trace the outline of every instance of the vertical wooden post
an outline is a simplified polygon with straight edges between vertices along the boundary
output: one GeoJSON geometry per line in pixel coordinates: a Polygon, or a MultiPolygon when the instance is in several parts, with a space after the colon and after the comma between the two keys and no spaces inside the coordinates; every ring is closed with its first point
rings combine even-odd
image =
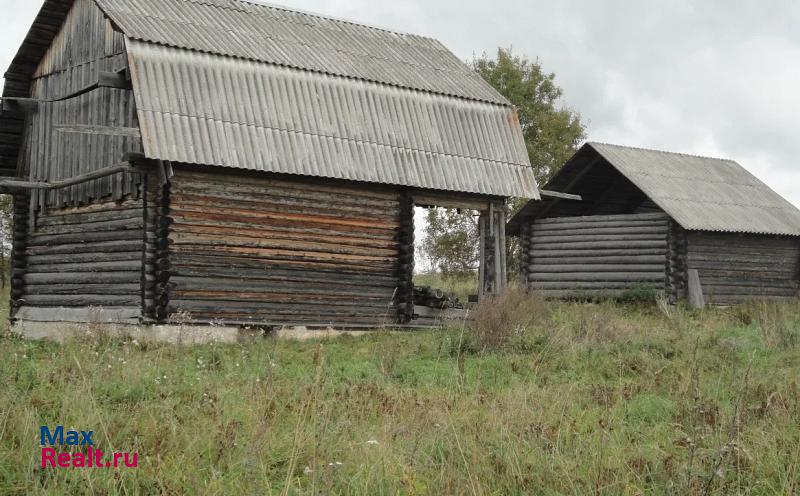
{"type": "Polygon", "coordinates": [[[400,211],[400,225],[399,246],[400,252],[398,274],[398,284],[395,296],[395,304],[399,323],[406,324],[412,321],[414,316],[414,289],[413,278],[415,267],[415,232],[414,203],[413,196],[407,189],[401,192],[400,211]]]}
{"type": "Polygon", "coordinates": [[[519,256],[520,272],[523,284],[527,286],[528,282],[528,276],[529,254],[530,248],[528,240],[529,232],[529,226],[528,222],[523,222],[520,226],[519,235],[520,251],[519,256]]]}
{"type": "Polygon", "coordinates": [[[498,211],[497,231],[498,259],[498,269],[499,291],[505,290],[508,285],[507,258],[506,230],[506,222],[507,214],[506,207],[504,204],[498,211]]]}
{"type": "Polygon", "coordinates": [[[25,277],[27,270],[27,258],[26,254],[30,225],[31,207],[32,203],[30,193],[19,193],[14,195],[13,212],[13,238],[11,272],[11,294],[10,317],[14,318],[18,309],[22,306],[25,295],[25,277]]]}
{"type": "Polygon", "coordinates": [[[478,226],[479,242],[479,283],[478,290],[479,302],[483,299],[485,294],[486,276],[486,219],[484,214],[482,211],[480,214],[478,226]]]}
{"type": "Polygon", "coordinates": [[[148,225],[149,213],[148,195],[149,181],[148,174],[141,175],[140,190],[140,197],[142,208],[143,221],[142,226],[142,254],[141,258],[142,262],[140,275],[141,309],[142,315],[150,318],[154,317],[152,309],[149,308],[148,299],[148,283],[147,279],[148,267],[148,234],[150,226],[148,225]]]}
{"type": "Polygon", "coordinates": [[[171,312],[169,305],[170,301],[172,271],[170,256],[170,237],[173,220],[171,216],[171,183],[163,178],[157,188],[158,194],[156,201],[157,205],[156,238],[156,257],[155,264],[156,276],[154,314],[159,323],[166,323],[171,312]]]}
{"type": "Polygon", "coordinates": [[[480,258],[479,295],[482,297],[499,294],[507,286],[505,221],[506,215],[504,207],[498,208],[498,206],[490,203],[489,209],[481,213],[479,224],[480,246],[480,258]]]}

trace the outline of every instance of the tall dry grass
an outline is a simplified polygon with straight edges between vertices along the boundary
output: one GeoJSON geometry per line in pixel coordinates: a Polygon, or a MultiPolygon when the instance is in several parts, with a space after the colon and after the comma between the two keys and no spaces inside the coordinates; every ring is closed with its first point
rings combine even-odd
{"type": "Polygon", "coordinates": [[[524,292],[493,301],[481,323],[482,331],[461,327],[442,332],[390,333],[303,343],[263,340],[241,345],[156,346],[117,340],[84,340],[58,345],[3,338],[0,347],[0,494],[205,494],[448,494],[753,495],[798,494],[800,487],[800,357],[798,349],[773,339],[797,324],[797,307],[690,310],[677,306],[668,316],[653,306],[546,302],[524,292]],[[120,472],[40,470],[37,465],[38,426],[56,423],[95,431],[99,447],[140,452],[140,469],[120,472]],[[477,332],[486,332],[485,346],[478,346],[477,332]],[[515,331],[489,336],[495,329],[515,331]]]}

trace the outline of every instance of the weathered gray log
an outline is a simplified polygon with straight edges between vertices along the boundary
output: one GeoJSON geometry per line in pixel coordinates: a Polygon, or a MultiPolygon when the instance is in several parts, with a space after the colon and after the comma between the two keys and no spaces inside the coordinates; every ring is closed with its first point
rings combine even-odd
{"type": "Polygon", "coordinates": [[[280,313],[300,315],[342,314],[351,315],[389,315],[390,321],[394,321],[396,310],[387,303],[366,301],[362,303],[326,301],[318,300],[307,300],[301,305],[291,301],[260,301],[257,305],[253,305],[251,301],[244,299],[194,299],[184,297],[177,293],[171,297],[169,306],[168,313],[182,310],[190,312],[218,312],[222,313],[231,312],[251,313],[255,315],[263,313],[280,313]]]}
{"type": "Polygon", "coordinates": [[[634,248],[617,247],[613,248],[593,249],[581,249],[561,250],[543,249],[529,250],[529,254],[539,259],[555,258],[574,257],[618,256],[665,256],[666,250],[660,247],[656,248],[634,248]]]}
{"type": "Polygon", "coordinates": [[[47,265],[41,264],[33,265],[29,265],[28,269],[28,273],[47,273],[70,272],[78,273],[115,272],[139,272],[141,269],[141,260],[123,260],[125,261],[85,263],[67,263],[47,265]]]}
{"type": "Polygon", "coordinates": [[[68,284],[72,283],[79,284],[131,284],[139,281],[139,274],[133,271],[129,272],[102,272],[64,273],[27,273],[21,277],[25,284],[68,284]]]}
{"type": "Polygon", "coordinates": [[[600,290],[604,289],[613,290],[622,290],[636,288],[650,287],[654,289],[661,289],[662,283],[655,281],[649,284],[638,281],[634,282],[620,281],[612,281],[592,282],[584,281],[580,282],[576,281],[572,282],[566,281],[536,281],[529,286],[534,290],[579,290],[583,289],[594,290],[600,290]]]}
{"type": "Polygon", "coordinates": [[[533,224],[535,228],[542,226],[566,225],[577,226],[591,226],[609,224],[613,224],[623,227],[630,224],[641,223],[664,223],[668,218],[664,213],[652,213],[650,214],[608,215],[567,217],[557,217],[536,219],[533,224]]]}
{"type": "Polygon", "coordinates": [[[97,294],[67,295],[35,295],[27,294],[24,299],[24,305],[43,306],[89,307],[92,306],[134,306],[138,307],[140,303],[140,299],[138,294],[118,296],[97,294]]]}
{"type": "Polygon", "coordinates": [[[627,290],[603,289],[568,290],[545,290],[534,290],[535,293],[543,298],[548,299],[584,298],[618,298],[624,295],[627,290]]]}
{"type": "Polygon", "coordinates": [[[657,239],[666,238],[667,234],[666,226],[656,226],[652,227],[641,227],[607,228],[577,229],[559,230],[546,230],[536,229],[533,239],[552,239],[559,242],[563,239],[570,240],[570,238],[592,236],[604,236],[610,238],[624,238],[628,236],[643,236],[648,235],[652,238],[657,239]]]}
{"type": "Polygon", "coordinates": [[[531,273],[558,273],[566,275],[572,273],[604,273],[609,272],[613,273],[636,272],[660,272],[663,274],[664,268],[663,263],[657,264],[572,264],[566,265],[534,264],[528,267],[531,273]]]}
{"type": "Polygon", "coordinates": [[[564,274],[554,273],[530,273],[531,280],[540,281],[604,281],[647,282],[662,281],[664,277],[663,271],[655,272],[629,272],[607,273],[588,272],[564,274]]]}
{"type": "Polygon", "coordinates": [[[28,238],[29,246],[42,245],[65,244],[96,243],[115,241],[123,241],[136,240],[141,241],[138,230],[131,229],[130,232],[124,230],[120,231],[98,232],[87,232],[67,234],[33,234],[28,238]]]}
{"type": "Polygon", "coordinates": [[[778,279],[760,279],[756,278],[744,280],[740,278],[730,278],[708,277],[704,274],[702,276],[702,282],[704,286],[732,287],[745,288],[757,288],[761,287],[774,288],[798,288],[798,281],[789,277],[778,279]]]}
{"type": "Polygon", "coordinates": [[[550,250],[573,250],[582,249],[587,250],[618,249],[622,248],[629,249],[637,248],[648,249],[654,249],[658,248],[665,252],[666,250],[666,240],[644,241],[639,240],[623,241],[605,241],[583,242],[557,243],[546,243],[538,244],[535,239],[532,247],[533,251],[545,249],[550,250]]]}
{"type": "Polygon", "coordinates": [[[791,297],[797,296],[797,288],[790,288],[784,287],[782,288],[769,286],[757,287],[728,286],[710,285],[703,285],[703,292],[711,297],[718,296],[738,296],[742,295],[746,296],[750,296],[756,299],[760,296],[765,295],[791,297]]]}
{"type": "Polygon", "coordinates": [[[315,283],[304,281],[252,281],[218,280],[202,278],[188,278],[173,276],[169,280],[184,292],[232,293],[243,294],[251,293],[258,294],[293,294],[298,296],[298,302],[303,301],[303,295],[325,294],[343,299],[349,296],[357,296],[369,299],[391,297],[393,288],[385,286],[382,291],[376,291],[374,286],[335,285],[328,282],[319,282],[315,283]]]}
{"type": "Polygon", "coordinates": [[[37,228],[45,227],[74,225],[81,226],[98,222],[104,222],[121,220],[126,219],[134,219],[141,220],[142,216],[141,208],[126,205],[123,207],[117,207],[111,206],[101,211],[90,210],[86,211],[77,208],[68,210],[69,214],[51,209],[45,212],[42,212],[37,220],[37,228]]]}
{"type": "Polygon", "coordinates": [[[45,265],[74,264],[78,263],[85,264],[90,264],[102,260],[105,262],[115,262],[141,260],[142,250],[137,251],[115,252],[104,253],[95,251],[90,253],[76,254],[31,255],[27,257],[32,265],[45,265]]]}
{"type": "Polygon", "coordinates": [[[68,255],[75,254],[98,253],[132,252],[142,248],[142,242],[139,238],[135,240],[131,240],[91,243],[83,243],[56,245],[43,245],[31,246],[26,249],[26,253],[30,256],[37,255],[56,255],[61,254],[68,255]]]}
{"type": "MultiPolygon", "coordinates": [[[[213,247],[223,244],[227,247],[274,249],[279,250],[290,250],[297,245],[296,241],[277,238],[260,238],[262,239],[240,237],[222,236],[197,236],[183,233],[173,235],[172,239],[177,251],[184,245],[195,247],[213,247]]],[[[395,257],[403,245],[396,245],[390,248],[379,248],[367,246],[350,246],[332,242],[307,242],[304,249],[309,252],[334,254],[395,257]]],[[[413,246],[405,245],[405,254],[413,254],[413,246]]],[[[405,257],[404,263],[413,262],[413,258],[405,257]]]]}
{"type": "Polygon", "coordinates": [[[311,271],[300,269],[291,269],[265,265],[254,268],[238,266],[234,267],[229,267],[210,265],[192,265],[184,260],[178,263],[173,264],[172,273],[173,277],[199,280],[204,279],[208,280],[255,281],[273,281],[320,282],[328,284],[353,285],[361,285],[381,287],[393,287],[398,283],[395,277],[379,274],[343,273],[332,270],[319,270],[311,271]]]}
{"type": "Polygon", "coordinates": [[[116,232],[133,231],[140,231],[142,228],[142,218],[137,219],[123,219],[112,221],[101,222],[81,224],[74,224],[67,226],[37,226],[37,235],[49,235],[53,236],[68,235],[77,235],[83,232],[90,231],[95,233],[112,231],[116,232]]]}
{"type": "Polygon", "coordinates": [[[666,248],[666,232],[654,234],[650,233],[640,234],[609,235],[603,234],[577,233],[569,235],[557,236],[543,236],[536,234],[533,239],[534,246],[543,246],[547,244],[561,244],[578,242],[582,243],[593,242],[617,242],[624,245],[632,241],[644,241],[658,243],[662,243],[666,248]]]}
{"type": "Polygon", "coordinates": [[[580,264],[589,265],[612,264],[632,264],[663,265],[666,260],[665,255],[640,255],[635,251],[628,255],[608,256],[604,255],[600,255],[549,257],[538,256],[538,253],[530,258],[530,265],[573,265],[580,264]]]}
{"type": "Polygon", "coordinates": [[[140,285],[137,281],[136,283],[124,284],[58,284],[34,285],[30,285],[25,289],[29,295],[78,295],[87,293],[114,296],[129,296],[133,294],[138,294],[140,290],[140,285]]]}
{"type": "Polygon", "coordinates": [[[794,271],[783,272],[771,271],[752,271],[748,270],[736,271],[713,270],[700,267],[695,267],[702,271],[701,274],[704,281],[708,278],[722,280],[726,280],[733,284],[738,280],[743,282],[752,281],[760,281],[766,284],[771,282],[792,281],[796,281],[795,275],[794,271]]]}

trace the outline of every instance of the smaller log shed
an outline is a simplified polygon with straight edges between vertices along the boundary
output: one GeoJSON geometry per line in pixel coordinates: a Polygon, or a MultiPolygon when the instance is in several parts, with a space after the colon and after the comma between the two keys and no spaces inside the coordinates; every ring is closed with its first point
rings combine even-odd
{"type": "Polygon", "coordinates": [[[613,296],[641,287],[663,291],[674,301],[690,298],[694,304],[730,305],[753,299],[796,299],[800,274],[800,211],[734,161],[588,142],[565,165],[541,191],[549,190],[581,196],[581,201],[549,196],[529,203],[508,223],[507,234],[522,237],[524,275],[530,285],[548,297],[613,296]]]}
{"type": "Polygon", "coordinates": [[[483,294],[498,292],[505,282],[504,248],[507,198],[539,198],[515,108],[437,40],[268,5],[237,0],[47,0],[6,74],[0,117],[0,165],[2,190],[16,195],[11,317],[16,322],[189,323],[234,326],[314,326],[365,327],[413,323],[414,206],[441,206],[481,211],[483,294]]]}

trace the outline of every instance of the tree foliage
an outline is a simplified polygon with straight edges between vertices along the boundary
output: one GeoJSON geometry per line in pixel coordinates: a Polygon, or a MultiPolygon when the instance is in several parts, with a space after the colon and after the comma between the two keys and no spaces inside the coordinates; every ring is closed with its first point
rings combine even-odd
{"type": "Polygon", "coordinates": [[[426,234],[422,246],[422,251],[429,261],[434,270],[448,275],[469,273],[478,266],[478,227],[473,212],[442,209],[428,209],[427,216],[426,234]],[[433,237],[431,233],[437,233],[433,237]]]}
{"type": "MultiPolygon", "coordinates": [[[[499,49],[495,59],[485,55],[474,60],[472,65],[475,70],[517,108],[521,126],[530,160],[539,183],[544,184],[572,155],[585,137],[585,130],[578,113],[558,105],[564,91],[555,84],[555,75],[544,71],[539,63],[513,54],[511,50],[499,49]]],[[[442,209],[432,209],[427,212],[427,224],[422,250],[435,269],[446,274],[473,271],[478,266],[478,228],[474,212],[459,212],[442,209]]],[[[510,206],[512,215],[523,206],[526,200],[513,198],[510,206]]],[[[509,262],[516,260],[516,256],[510,256],[509,262]]]]}

